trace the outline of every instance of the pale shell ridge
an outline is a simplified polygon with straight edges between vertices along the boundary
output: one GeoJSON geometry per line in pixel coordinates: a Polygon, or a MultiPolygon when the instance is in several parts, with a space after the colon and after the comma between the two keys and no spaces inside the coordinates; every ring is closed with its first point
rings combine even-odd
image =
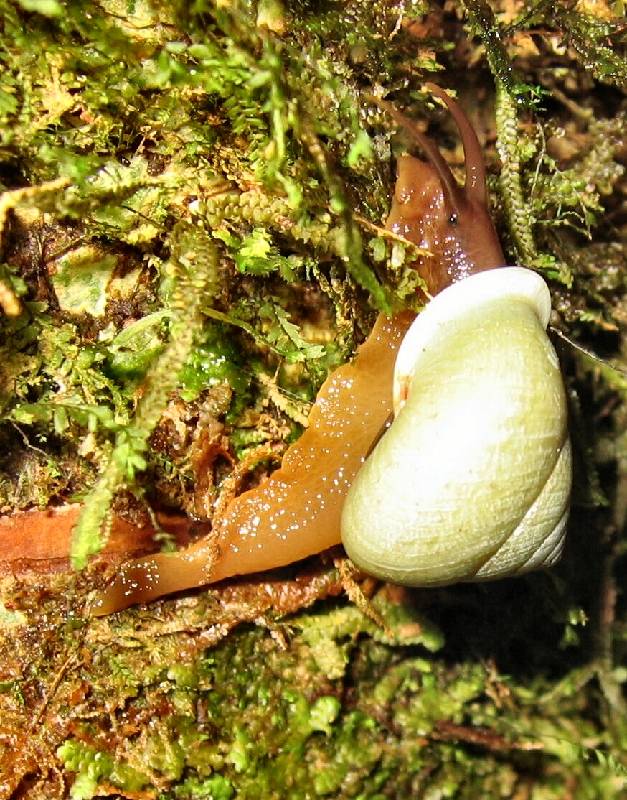
{"type": "Polygon", "coordinates": [[[568,513],[568,501],[571,483],[572,459],[570,440],[567,440],[555,465],[553,472],[535,501],[520,523],[501,548],[481,568],[477,573],[477,580],[485,575],[488,580],[504,575],[520,574],[546,566],[550,566],[559,559],[563,547],[568,513]],[[546,530],[554,526],[547,536],[546,530]]]}

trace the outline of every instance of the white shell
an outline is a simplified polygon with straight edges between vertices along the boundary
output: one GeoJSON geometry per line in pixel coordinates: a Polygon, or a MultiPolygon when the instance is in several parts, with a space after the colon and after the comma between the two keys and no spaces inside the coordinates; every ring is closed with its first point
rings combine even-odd
{"type": "Polygon", "coordinates": [[[419,586],[438,585],[461,581],[492,579],[550,565],[558,559],[563,545],[571,481],[571,450],[568,438],[565,396],[558,360],[545,331],[550,312],[550,298],[547,286],[537,274],[518,266],[481,272],[447,288],[432,300],[410,328],[399,350],[395,372],[394,400],[396,417],[359,472],[347,496],[342,515],[342,540],[351,559],[369,573],[397,583],[419,586]]]}

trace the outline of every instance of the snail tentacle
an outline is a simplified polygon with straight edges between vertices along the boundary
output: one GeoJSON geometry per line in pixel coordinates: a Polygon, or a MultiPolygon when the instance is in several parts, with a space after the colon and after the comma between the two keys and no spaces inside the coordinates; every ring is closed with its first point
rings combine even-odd
{"type": "Polygon", "coordinates": [[[454,177],[448,164],[432,140],[420,131],[414,121],[400,112],[390,103],[380,100],[376,101],[391,116],[398,125],[402,127],[419,146],[428,158],[430,163],[436,171],[444,193],[446,202],[451,211],[458,214],[465,201],[463,191],[454,177]]]}
{"type": "Polygon", "coordinates": [[[433,83],[426,83],[426,88],[433,94],[443,101],[455,121],[460,134],[464,151],[466,178],[464,193],[468,199],[486,207],[487,203],[486,168],[481,146],[476,133],[468,118],[459,105],[451,98],[449,94],[433,83]]]}

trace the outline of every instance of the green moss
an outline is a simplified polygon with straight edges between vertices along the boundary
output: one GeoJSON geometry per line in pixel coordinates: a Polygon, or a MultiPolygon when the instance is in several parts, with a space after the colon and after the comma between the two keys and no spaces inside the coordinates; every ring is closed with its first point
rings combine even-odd
{"type": "MultiPolygon", "coordinates": [[[[625,786],[624,768],[612,745],[613,735],[585,713],[584,690],[592,672],[575,670],[561,685],[536,671],[532,677],[508,676],[464,653],[468,645],[451,642],[437,655],[418,644],[415,611],[411,636],[405,623],[373,639],[372,623],[359,612],[335,601],[272,626],[274,638],[263,628],[241,627],[208,651],[203,647],[209,630],[218,630],[233,614],[218,589],[205,596],[162,604],[162,613],[138,624],[137,614],[100,622],[80,644],[84,668],[60,676],[46,719],[56,723],[45,731],[65,768],[73,774],[74,797],[91,797],[112,786],[129,793],[158,786],[163,798],[239,796],[246,798],[295,797],[375,797],[416,792],[462,797],[506,797],[531,775],[541,796],[558,798],[574,780],[584,798],[611,798],[625,786]],[[322,642],[348,653],[341,670],[320,657],[322,642]],[[86,702],[69,702],[71,697],[84,697],[86,702]]],[[[37,655],[30,650],[35,639],[29,622],[11,633],[14,658],[30,657],[30,665],[20,681],[21,701],[9,686],[0,696],[5,725],[17,703],[30,703],[30,682],[43,679],[39,661],[54,659],[55,647],[37,655]]],[[[465,592],[465,607],[482,608],[495,637],[503,639],[504,652],[510,652],[519,635],[502,612],[505,594],[487,603],[475,587],[465,592]]],[[[524,584],[515,594],[537,621],[545,612],[540,592],[534,596],[524,584]]],[[[488,639],[461,622],[459,626],[446,622],[447,634],[485,645],[488,639]]],[[[392,599],[383,594],[383,607],[400,606],[409,614],[412,595],[392,599]]],[[[551,657],[546,643],[535,642],[535,659],[551,657]]],[[[76,624],[65,623],[67,643],[76,641],[76,624]]],[[[439,605],[456,598],[454,590],[441,591],[439,605]]],[[[60,610],[47,604],[52,620],[60,610]]]]}
{"type": "Polygon", "coordinates": [[[249,385],[248,379],[242,370],[239,356],[231,341],[227,337],[224,331],[218,327],[208,327],[178,376],[181,386],[181,397],[187,401],[195,400],[203,390],[225,382],[241,397],[249,385]]]}
{"type": "Polygon", "coordinates": [[[113,759],[101,752],[83,743],[75,741],[67,741],[57,749],[56,754],[67,769],[76,774],[70,793],[73,800],[89,800],[98,794],[99,784],[105,781],[111,782],[114,786],[122,788],[127,791],[140,791],[148,782],[148,777],[125,765],[116,764],[113,759]]]}
{"type": "MultiPolygon", "coordinates": [[[[236,457],[255,442],[280,446],[297,436],[319,384],[369,332],[375,308],[416,306],[415,249],[387,238],[382,229],[394,181],[392,154],[406,146],[368,97],[374,92],[422,119],[455,169],[462,163],[449,117],[429,107],[422,86],[435,74],[474,115],[490,168],[491,199],[509,263],[524,260],[551,279],[578,462],[569,549],[552,577],[375,597],[383,631],[344,599],[281,619],[270,609],[250,608],[232,587],[171,600],[109,620],[77,626],[94,575],[11,584],[1,610],[0,756],[10,791],[21,785],[47,800],[57,766],[78,798],[116,790],[172,798],[451,797],[616,798],[625,792],[625,606],[618,577],[624,572],[625,447],[624,306],[624,210],[621,204],[624,59],[619,3],[427,4],[419,0],[292,2],[246,0],[182,2],[104,0],[89,11],[75,0],[4,0],[0,72],[1,287],[18,299],[21,313],[0,317],[0,497],[3,513],[90,495],[77,556],[98,548],[110,505],[122,488],[180,512],[191,471],[186,447],[200,438],[210,417],[236,457]],[[210,405],[210,388],[229,383],[222,403],[210,405]],[[496,81],[502,94],[496,125],[490,110],[496,81]],[[266,626],[226,634],[244,619],[266,626]]],[[[218,491],[227,467],[221,462],[213,476],[218,491]]]]}
{"type": "MultiPolygon", "coordinates": [[[[326,675],[305,637],[296,637],[289,652],[279,650],[259,629],[237,633],[216,650],[184,664],[166,666],[171,650],[165,642],[153,651],[151,669],[131,678],[134,662],[118,652],[115,671],[108,670],[95,679],[94,692],[125,689],[127,714],[149,712],[153,721],[149,734],[126,742],[117,754],[96,751],[75,739],[66,742],[58,752],[67,768],[78,773],[73,791],[78,798],[94,795],[98,782],[109,781],[129,791],[142,784],[143,774],[157,775],[168,784],[174,784],[171,796],[184,797],[195,791],[228,793],[235,788],[241,797],[269,796],[291,785],[294,797],[305,797],[309,780],[317,797],[336,793],[347,776],[365,786],[374,780],[381,782],[393,767],[378,764],[384,753],[381,742],[369,741],[384,734],[368,711],[345,711],[337,695],[338,678],[326,675]],[[199,728],[196,722],[200,708],[205,723],[199,728]]],[[[316,615],[320,629],[328,625],[328,641],[342,639],[346,633],[337,624],[337,614],[345,610],[331,610],[316,615]]],[[[354,633],[370,629],[371,623],[358,612],[351,626],[354,633]]],[[[385,657],[376,668],[384,673],[393,662],[393,648],[382,646],[385,657]]],[[[452,685],[451,706],[457,706],[465,695],[460,687],[467,679],[452,685]]],[[[354,654],[366,644],[353,637],[354,654]]],[[[92,719],[91,734],[97,729],[98,721],[92,719]]]]}
{"type": "Polygon", "coordinates": [[[365,622],[362,613],[355,607],[341,608],[318,617],[310,614],[297,618],[293,624],[299,627],[320,670],[331,678],[339,678],[344,675],[354,647],[354,637],[365,629],[376,639],[392,643],[419,644],[434,652],[443,645],[442,635],[429,620],[404,605],[378,598],[374,606],[386,624],[387,630],[383,633],[373,622],[365,622]]]}
{"type": "Polygon", "coordinates": [[[174,797],[181,800],[231,800],[234,796],[235,791],[230,781],[220,775],[216,775],[204,780],[199,780],[196,778],[189,778],[182,782],[175,790],[174,797]]]}

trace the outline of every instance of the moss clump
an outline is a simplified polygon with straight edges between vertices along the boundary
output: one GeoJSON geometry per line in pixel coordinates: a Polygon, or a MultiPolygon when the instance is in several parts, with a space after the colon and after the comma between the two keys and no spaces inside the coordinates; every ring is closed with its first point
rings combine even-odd
{"type": "MultiPolygon", "coordinates": [[[[461,797],[508,796],[530,780],[548,798],[559,798],[572,781],[584,789],[583,797],[610,797],[625,784],[626,775],[612,743],[619,730],[605,730],[587,714],[581,687],[590,677],[586,667],[564,672],[564,661],[548,648],[560,624],[545,620],[547,634],[526,663],[515,654],[529,636],[511,628],[511,618],[527,608],[530,626],[538,626],[546,612],[541,601],[549,582],[539,579],[543,586],[502,585],[496,596],[468,587],[464,605],[483,607],[481,624],[458,641],[447,645],[415,606],[416,595],[387,591],[374,600],[389,629],[384,636],[355,608],[331,601],[282,622],[267,616],[273,636],[261,627],[241,627],[207,651],[210,634],[205,621],[209,613],[213,631],[228,622],[228,601],[220,590],[178,602],[178,607],[140,625],[133,613],[88,627],[64,624],[66,646],[51,639],[44,654],[21,673],[22,703],[29,703],[42,657],[62,668],[30,747],[43,735],[68,773],[72,797],[91,798],[108,791],[125,796],[157,790],[162,798],[229,797],[355,797],[409,796],[413,793],[447,793],[461,797]],[[502,645],[490,651],[510,675],[468,653],[471,646],[489,646],[482,624],[502,645]],[[345,654],[333,664],[324,656],[324,647],[345,654]],[[508,600],[512,615],[501,611],[508,600]]],[[[13,664],[28,654],[40,616],[28,611],[29,623],[12,636],[13,664]]],[[[440,590],[429,611],[452,632],[445,608],[464,599],[454,590],[440,590]]],[[[17,698],[4,683],[2,697],[6,726],[19,719],[17,698]]],[[[49,782],[35,787],[32,797],[49,796],[49,782]]],[[[49,603],[47,613],[53,621],[63,609],[49,603]]],[[[235,594],[241,615],[247,601],[235,594]]],[[[14,764],[20,749],[2,763],[14,764]]]]}
{"type": "Polygon", "coordinates": [[[89,800],[97,794],[101,785],[108,783],[120,787],[124,787],[124,791],[131,792],[140,790],[149,782],[148,777],[129,767],[116,765],[111,757],[75,740],[69,741],[57,748],[56,754],[66,769],[76,774],[70,793],[73,800],[89,800]]]}

